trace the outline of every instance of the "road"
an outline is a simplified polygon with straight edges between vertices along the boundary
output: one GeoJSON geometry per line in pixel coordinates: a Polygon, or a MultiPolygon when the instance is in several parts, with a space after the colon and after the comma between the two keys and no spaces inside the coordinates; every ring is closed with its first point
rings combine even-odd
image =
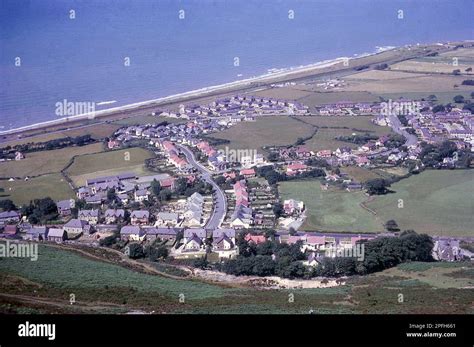
{"type": "Polygon", "coordinates": [[[406,141],[405,145],[408,146],[414,145],[418,142],[418,138],[414,135],[410,134],[404,129],[403,130],[403,126],[397,116],[394,115],[390,115],[389,118],[391,127],[393,131],[405,137],[406,141]]]}
{"type": "Polygon", "coordinates": [[[176,145],[182,152],[186,157],[189,163],[196,169],[201,173],[201,178],[206,182],[210,184],[214,189],[213,197],[214,201],[212,213],[205,226],[205,228],[210,229],[215,229],[219,227],[222,223],[225,217],[227,209],[226,197],[222,190],[215,182],[212,178],[212,173],[195,159],[193,152],[187,147],[182,145],[176,144],[176,145]]]}

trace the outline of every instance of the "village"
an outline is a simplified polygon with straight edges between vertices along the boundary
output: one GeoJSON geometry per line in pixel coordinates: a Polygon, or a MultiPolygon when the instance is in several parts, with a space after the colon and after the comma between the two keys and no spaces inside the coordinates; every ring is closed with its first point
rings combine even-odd
{"type": "MultiPolygon", "coordinates": [[[[367,230],[351,234],[319,231],[305,232],[297,231],[305,219],[305,202],[292,199],[280,201],[274,183],[281,179],[288,180],[306,178],[320,179],[323,190],[330,185],[349,192],[361,190],[368,187],[338,170],[343,167],[372,167],[381,163],[399,166],[412,163],[411,170],[420,170],[425,164],[420,159],[423,143],[434,144],[447,140],[453,140],[458,150],[472,150],[474,142],[474,116],[467,110],[453,109],[448,112],[433,112],[433,105],[423,101],[421,113],[399,117],[383,112],[380,103],[362,103],[342,102],[317,106],[317,114],[328,117],[372,115],[374,124],[393,127],[395,134],[377,137],[360,135],[345,139],[360,144],[357,148],[341,147],[336,150],[311,151],[303,144],[271,149],[267,157],[256,151],[218,149],[210,136],[242,122],[253,122],[259,117],[269,117],[281,114],[312,116],[308,107],[297,103],[274,99],[239,95],[229,98],[219,99],[207,105],[181,105],[177,111],[158,111],[152,114],[165,121],[155,124],[123,126],[107,139],[106,145],[109,151],[137,146],[153,151],[156,157],[146,163],[157,174],[140,176],[130,172],[123,172],[115,175],[89,178],[83,186],[75,187],[77,198],[55,202],[58,216],[54,225],[32,225],[25,216],[14,210],[0,212],[0,227],[4,238],[19,238],[32,241],[109,246],[119,241],[123,253],[130,254],[132,245],[159,245],[166,255],[178,259],[195,259],[206,258],[218,260],[235,258],[239,253],[237,237],[257,245],[265,242],[270,238],[275,242],[291,245],[298,243],[306,258],[302,263],[308,266],[317,266],[323,256],[335,256],[337,250],[353,249],[360,241],[396,235],[390,232],[374,234],[367,230]],[[185,119],[184,123],[169,123],[165,120],[174,118],[185,119]],[[267,230],[278,230],[270,236],[267,230]]],[[[472,257],[472,253],[460,247],[459,243],[471,239],[435,237],[434,255],[436,259],[452,261],[472,257]]],[[[456,153],[437,164],[445,166],[455,165],[460,156],[456,153]]],[[[16,151],[14,160],[24,160],[24,154],[16,151]]],[[[411,104],[413,100],[399,100],[411,104]]]]}

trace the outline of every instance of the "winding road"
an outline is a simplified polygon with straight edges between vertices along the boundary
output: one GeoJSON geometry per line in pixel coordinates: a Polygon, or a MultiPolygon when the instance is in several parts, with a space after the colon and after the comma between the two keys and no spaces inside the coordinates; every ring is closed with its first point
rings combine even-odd
{"type": "Polygon", "coordinates": [[[227,209],[226,197],[222,190],[215,182],[212,178],[212,173],[195,159],[193,152],[185,146],[179,144],[175,144],[182,152],[186,157],[188,162],[196,169],[201,173],[201,178],[208,183],[214,188],[213,198],[214,200],[214,204],[212,213],[205,226],[205,228],[210,229],[215,229],[219,227],[222,223],[225,217],[227,209]]]}

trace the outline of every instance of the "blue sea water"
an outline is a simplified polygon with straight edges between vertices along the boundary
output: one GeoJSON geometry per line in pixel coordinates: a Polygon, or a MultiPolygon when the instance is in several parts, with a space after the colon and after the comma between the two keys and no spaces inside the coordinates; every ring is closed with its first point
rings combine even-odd
{"type": "Polygon", "coordinates": [[[376,46],[398,46],[408,44],[474,39],[472,16],[474,5],[472,0],[441,1],[437,0],[331,0],[327,1],[211,0],[0,0],[0,127],[0,131],[44,121],[56,119],[55,104],[64,100],[82,102],[118,101],[105,107],[111,107],[156,98],[266,73],[268,69],[304,65],[327,59],[374,51],[376,46]],[[21,58],[21,66],[15,66],[15,57],[21,58]],[[403,10],[404,19],[398,19],[398,10],[403,10]],[[239,57],[240,66],[234,66],[234,57],[239,57]],[[75,10],[75,19],[70,19],[70,10],[75,10]],[[123,64],[127,56],[130,60],[130,67],[123,64]],[[289,19],[289,10],[294,11],[294,19],[289,19]],[[180,10],[184,10],[184,19],[179,18],[180,10]]]}

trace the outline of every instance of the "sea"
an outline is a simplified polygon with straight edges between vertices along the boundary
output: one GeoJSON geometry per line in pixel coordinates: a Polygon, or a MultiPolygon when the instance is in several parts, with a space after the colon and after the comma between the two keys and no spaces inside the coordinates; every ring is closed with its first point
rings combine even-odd
{"type": "Polygon", "coordinates": [[[0,131],[57,119],[56,106],[58,102],[94,103],[99,110],[157,98],[264,74],[273,70],[311,64],[319,61],[374,52],[380,47],[474,39],[474,0],[464,0],[251,0],[0,0],[0,131]]]}

